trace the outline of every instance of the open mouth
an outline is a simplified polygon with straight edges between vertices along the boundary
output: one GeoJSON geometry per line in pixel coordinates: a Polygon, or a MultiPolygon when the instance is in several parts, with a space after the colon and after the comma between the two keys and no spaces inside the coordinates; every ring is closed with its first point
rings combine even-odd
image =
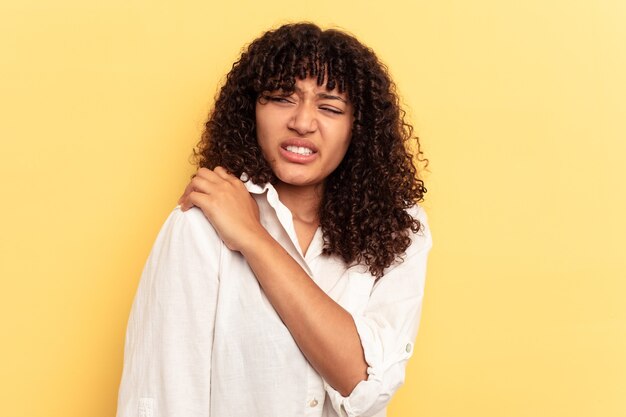
{"type": "Polygon", "coordinates": [[[299,155],[308,156],[306,155],[311,155],[316,152],[311,149],[306,147],[289,145],[282,148],[292,153],[299,155]]]}

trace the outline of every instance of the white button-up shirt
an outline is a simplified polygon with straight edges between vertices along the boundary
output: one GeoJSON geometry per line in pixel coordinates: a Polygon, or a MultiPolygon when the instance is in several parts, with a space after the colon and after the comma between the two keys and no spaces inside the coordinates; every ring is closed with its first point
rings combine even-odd
{"type": "Polygon", "coordinates": [[[291,212],[280,202],[275,188],[269,184],[262,186],[247,182],[246,186],[258,204],[262,224],[300,265],[318,286],[352,315],[361,341],[368,368],[368,379],[359,383],[348,397],[344,397],[326,383],[310,365],[265,295],[244,257],[226,247],[201,211],[195,207],[185,212],[176,207],[162,227],[143,271],[131,311],[126,334],[123,373],[119,391],[117,417],[287,417],[384,416],[387,403],[404,380],[406,362],[411,355],[421,311],[427,256],[432,244],[424,210],[417,205],[408,211],[423,224],[422,230],[414,235],[403,261],[390,266],[378,282],[363,266],[348,267],[339,257],[322,255],[323,240],[321,229],[317,231],[306,253],[301,252],[293,224],[291,212]]]}

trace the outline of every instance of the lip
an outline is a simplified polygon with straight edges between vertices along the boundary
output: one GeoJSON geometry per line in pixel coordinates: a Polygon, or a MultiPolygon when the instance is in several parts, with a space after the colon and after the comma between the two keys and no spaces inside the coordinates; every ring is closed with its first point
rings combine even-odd
{"type": "Polygon", "coordinates": [[[305,164],[314,161],[318,156],[318,150],[316,146],[310,141],[305,139],[297,138],[290,138],[280,143],[280,153],[283,158],[290,162],[301,164],[305,164]],[[304,147],[312,150],[314,152],[309,155],[302,155],[291,152],[286,149],[287,146],[291,146],[304,147]]]}
{"type": "Polygon", "coordinates": [[[317,153],[318,151],[317,147],[310,141],[306,139],[298,138],[290,138],[280,143],[280,147],[284,149],[288,146],[306,147],[310,149],[314,152],[312,153],[317,153]]]}

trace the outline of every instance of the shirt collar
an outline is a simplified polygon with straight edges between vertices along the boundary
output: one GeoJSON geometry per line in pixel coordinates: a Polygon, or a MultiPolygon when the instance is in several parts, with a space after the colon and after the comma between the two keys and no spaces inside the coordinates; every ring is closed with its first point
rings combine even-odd
{"type": "MultiPolygon", "coordinates": [[[[294,227],[292,214],[289,210],[279,199],[278,192],[270,182],[261,185],[253,183],[245,172],[240,177],[249,193],[260,195],[267,192],[266,196],[268,203],[275,209],[279,221],[291,239],[293,244],[303,260],[312,258],[322,253],[323,241],[321,230],[317,231],[309,247],[305,256],[301,253],[294,227]]],[[[306,270],[311,274],[307,264],[306,270]]]]}
{"type": "Polygon", "coordinates": [[[269,188],[275,189],[270,183],[266,183],[261,185],[253,183],[249,178],[249,176],[245,173],[241,173],[240,180],[242,181],[249,192],[255,194],[262,194],[266,192],[269,188]]]}

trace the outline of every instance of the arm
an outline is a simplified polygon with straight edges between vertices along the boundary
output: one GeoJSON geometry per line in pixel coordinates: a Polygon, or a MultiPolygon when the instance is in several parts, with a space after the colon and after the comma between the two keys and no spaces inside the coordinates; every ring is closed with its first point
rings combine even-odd
{"type": "Polygon", "coordinates": [[[351,315],[319,288],[301,267],[269,234],[259,222],[256,204],[241,181],[219,167],[212,171],[202,168],[187,188],[180,202],[184,211],[194,205],[201,208],[228,248],[241,252],[254,272],[268,299],[291,333],[300,349],[319,374],[339,392],[348,395],[359,382],[367,378],[367,366],[356,327],[351,315]]]}
{"type": "MultiPolygon", "coordinates": [[[[351,312],[359,334],[368,366],[368,379],[359,383],[349,396],[345,396],[330,387],[326,386],[332,404],[338,415],[351,417],[356,416],[366,417],[374,415],[384,408],[404,381],[406,364],[413,352],[413,344],[417,333],[421,312],[425,279],[427,259],[432,243],[426,215],[422,209],[416,206],[410,209],[410,213],[422,223],[422,230],[412,236],[412,242],[403,258],[403,262],[395,264],[386,271],[385,276],[374,285],[366,305],[351,312]]],[[[354,278],[360,281],[368,278],[358,274],[354,278]]],[[[345,297],[352,296],[346,292],[345,297]]],[[[346,301],[340,298],[341,303],[346,301]]]]}
{"type": "Polygon", "coordinates": [[[318,287],[289,254],[264,230],[256,232],[254,239],[249,239],[240,250],[251,267],[270,302],[290,331],[299,347],[313,367],[327,382],[343,395],[348,395],[359,382],[367,378],[367,366],[357,330],[352,316],[318,287]]]}
{"type": "Polygon", "coordinates": [[[214,320],[217,295],[221,241],[201,212],[196,209],[184,213],[177,208],[172,212],[160,231],[144,268],[133,303],[127,328],[124,353],[124,363],[118,398],[117,417],[134,417],[138,415],[183,415],[191,417],[208,416],[210,411],[210,381],[214,320]]]}
{"type": "Polygon", "coordinates": [[[406,362],[411,354],[420,314],[427,254],[431,245],[430,236],[423,211],[419,213],[425,229],[413,237],[415,242],[408,249],[404,262],[396,265],[375,285],[366,307],[358,312],[347,311],[323,292],[277,242],[273,240],[259,223],[256,205],[241,182],[218,167],[214,172],[203,172],[209,178],[195,177],[181,198],[183,209],[196,205],[200,207],[230,249],[240,251],[249,263],[268,298],[289,329],[299,347],[315,369],[327,382],[326,388],[338,413],[353,415],[371,415],[385,406],[394,392],[403,382],[406,362]]]}

